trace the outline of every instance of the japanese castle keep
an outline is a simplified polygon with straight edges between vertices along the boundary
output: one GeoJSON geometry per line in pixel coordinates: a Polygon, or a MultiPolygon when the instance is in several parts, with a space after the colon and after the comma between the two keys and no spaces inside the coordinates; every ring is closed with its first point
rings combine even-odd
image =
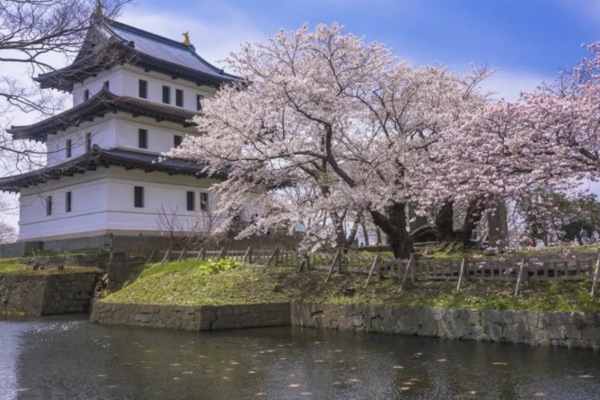
{"type": "Polygon", "coordinates": [[[16,139],[26,139],[46,143],[48,153],[46,166],[38,170],[0,179],[0,190],[20,193],[19,242],[61,243],[60,249],[96,247],[110,235],[126,237],[159,235],[158,214],[161,207],[177,210],[177,218],[185,219],[207,210],[213,201],[207,190],[211,184],[225,178],[225,173],[209,177],[202,173],[203,165],[178,159],[158,160],[159,154],[179,145],[185,136],[198,134],[190,119],[202,111],[202,99],[215,93],[219,86],[237,78],[210,64],[196,53],[186,34],[183,42],[174,41],[101,16],[94,16],[94,23],[73,63],[63,69],[38,76],[35,80],[43,87],[72,93],[73,107],[62,113],[28,126],[14,126],[8,131],[16,139]]]}

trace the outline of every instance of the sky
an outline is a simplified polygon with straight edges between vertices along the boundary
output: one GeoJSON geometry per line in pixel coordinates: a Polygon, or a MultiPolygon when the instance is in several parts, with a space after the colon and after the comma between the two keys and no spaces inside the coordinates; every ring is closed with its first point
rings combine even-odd
{"type": "Polygon", "coordinates": [[[320,23],[330,24],[336,22],[346,26],[346,32],[391,46],[395,54],[415,65],[440,63],[457,72],[468,72],[471,63],[498,68],[497,73],[485,84],[485,88],[498,92],[498,96],[510,100],[516,97],[520,90],[532,90],[539,82],[552,80],[560,69],[571,66],[586,53],[581,44],[600,41],[600,0],[339,0],[300,0],[270,1],[264,0],[194,1],[172,0],[168,1],[140,0],[136,5],[126,7],[120,20],[175,39],[182,39],[181,33],[189,29],[191,39],[199,54],[213,62],[238,49],[241,43],[263,41],[280,29],[295,30],[307,21],[313,27],[320,23]]]}
{"type": "MultiPolygon", "coordinates": [[[[135,5],[128,5],[117,20],[177,40],[183,40],[182,33],[188,31],[198,53],[207,60],[216,64],[243,43],[264,41],[279,30],[296,30],[306,23],[313,27],[320,23],[331,24],[335,22],[344,25],[347,33],[365,37],[366,41],[377,41],[393,48],[395,54],[416,66],[439,63],[456,72],[469,72],[471,63],[497,68],[497,72],[482,85],[485,90],[496,92],[496,97],[513,100],[521,90],[532,91],[540,82],[553,80],[560,69],[574,65],[586,52],[582,45],[600,41],[600,0],[278,0],[211,0],[136,0],[135,5]]],[[[8,216],[9,223],[17,225],[18,216],[8,216]]],[[[24,123],[30,116],[19,116],[18,123],[24,123]]]]}

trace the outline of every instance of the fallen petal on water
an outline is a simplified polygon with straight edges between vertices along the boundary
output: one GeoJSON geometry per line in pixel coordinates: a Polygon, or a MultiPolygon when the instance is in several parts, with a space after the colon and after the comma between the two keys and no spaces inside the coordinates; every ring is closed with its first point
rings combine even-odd
{"type": "Polygon", "coordinates": [[[412,389],[409,387],[406,386],[398,388],[402,391],[406,391],[412,389]]]}
{"type": "Polygon", "coordinates": [[[545,397],[546,395],[545,393],[541,392],[537,392],[532,395],[535,397],[545,397]]]}
{"type": "Polygon", "coordinates": [[[393,366],[393,369],[403,369],[403,366],[393,366]]]}

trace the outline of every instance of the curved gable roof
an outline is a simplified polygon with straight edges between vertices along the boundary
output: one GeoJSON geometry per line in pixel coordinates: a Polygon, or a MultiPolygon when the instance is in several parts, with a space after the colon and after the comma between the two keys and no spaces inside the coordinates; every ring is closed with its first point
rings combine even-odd
{"type": "Polygon", "coordinates": [[[222,83],[241,79],[234,75],[226,73],[202,58],[197,54],[193,45],[187,45],[117,21],[96,17],[97,22],[90,30],[74,62],[70,65],[64,68],[44,74],[40,74],[35,80],[41,83],[42,87],[52,87],[57,89],[71,91],[74,83],[80,82],[104,69],[123,63],[127,63],[170,75],[174,78],[181,78],[195,82],[199,85],[204,84],[217,87],[222,83]]]}

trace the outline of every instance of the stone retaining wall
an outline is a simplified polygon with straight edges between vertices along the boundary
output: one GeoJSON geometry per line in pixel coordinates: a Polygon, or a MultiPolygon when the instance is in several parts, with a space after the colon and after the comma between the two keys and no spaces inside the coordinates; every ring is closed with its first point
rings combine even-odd
{"type": "Polygon", "coordinates": [[[19,258],[18,263],[21,264],[32,265],[36,263],[39,263],[47,267],[68,266],[93,267],[104,268],[109,260],[109,253],[97,253],[95,254],[76,254],[63,256],[63,255],[44,256],[32,257],[23,257],[19,258]]]}
{"type": "Polygon", "coordinates": [[[132,325],[200,331],[275,326],[293,326],[361,332],[370,332],[490,342],[518,343],[543,346],[555,346],[600,349],[600,314],[560,312],[506,311],[374,306],[340,305],[306,303],[191,307],[102,303],[94,303],[90,321],[102,323],[132,325]]]}
{"type": "Polygon", "coordinates": [[[72,273],[37,275],[16,274],[15,273],[0,275],[0,313],[21,314],[36,316],[88,311],[96,280],[96,272],[88,273],[72,273]]]}
{"type": "Polygon", "coordinates": [[[291,307],[293,325],[299,326],[360,332],[373,332],[453,339],[493,342],[520,343],[532,345],[586,348],[600,348],[600,314],[585,313],[481,310],[402,307],[339,305],[300,303],[293,303],[291,307]]]}
{"type": "Polygon", "coordinates": [[[93,304],[90,320],[98,323],[132,325],[150,327],[178,329],[193,331],[205,331],[225,329],[232,329],[262,327],[291,326],[290,309],[290,303],[219,306],[180,306],[122,304],[97,302],[93,304]]]}

